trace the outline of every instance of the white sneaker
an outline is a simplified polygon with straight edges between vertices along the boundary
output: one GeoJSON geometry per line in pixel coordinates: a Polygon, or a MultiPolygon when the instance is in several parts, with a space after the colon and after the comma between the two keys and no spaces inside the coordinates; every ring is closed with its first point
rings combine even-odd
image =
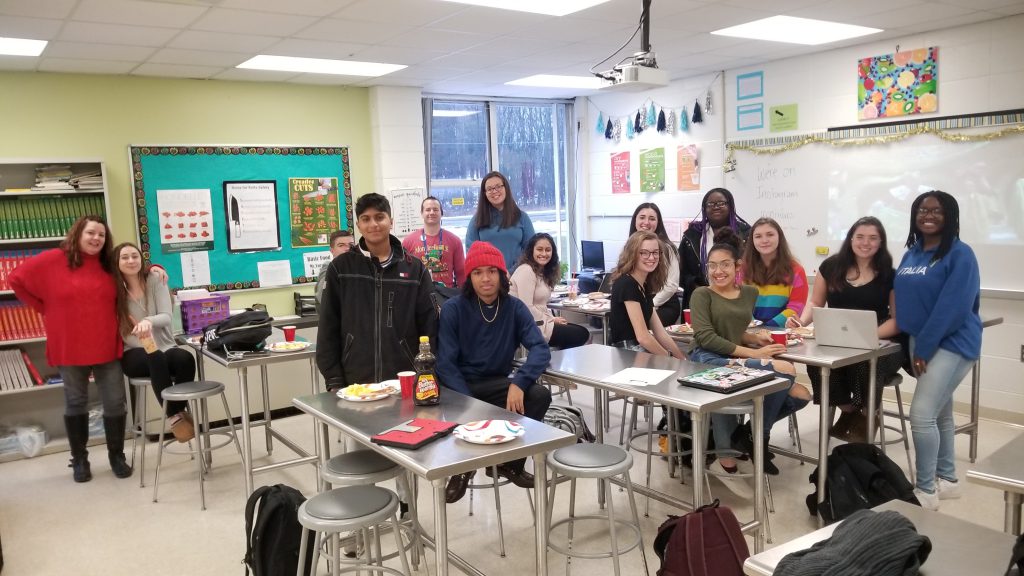
{"type": "Polygon", "coordinates": [[[938,492],[930,494],[919,489],[915,488],[913,493],[920,503],[921,507],[928,510],[938,511],[940,505],[938,492]]]}
{"type": "Polygon", "coordinates": [[[708,467],[709,474],[716,476],[722,484],[732,492],[738,496],[745,499],[752,499],[754,494],[753,490],[747,482],[745,478],[737,478],[732,475],[736,473],[728,473],[722,466],[720,462],[717,460],[708,467]]]}
{"type": "Polygon", "coordinates": [[[942,478],[937,478],[936,483],[936,491],[940,500],[960,499],[962,495],[961,485],[957,482],[950,481],[942,478]]]}
{"type": "Polygon", "coordinates": [[[736,464],[738,472],[742,474],[751,475],[753,474],[754,470],[752,459],[749,458],[744,460],[736,458],[736,464]]]}

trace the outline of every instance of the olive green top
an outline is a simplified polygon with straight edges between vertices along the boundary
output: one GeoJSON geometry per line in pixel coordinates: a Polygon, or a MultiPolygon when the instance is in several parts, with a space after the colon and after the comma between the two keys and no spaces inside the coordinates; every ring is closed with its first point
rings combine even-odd
{"type": "Polygon", "coordinates": [[[699,287],[693,293],[690,300],[691,322],[694,335],[693,346],[725,356],[731,356],[737,347],[742,344],[742,337],[749,325],[758,295],[757,287],[742,284],[738,298],[732,299],[725,298],[707,287],[699,287]]]}

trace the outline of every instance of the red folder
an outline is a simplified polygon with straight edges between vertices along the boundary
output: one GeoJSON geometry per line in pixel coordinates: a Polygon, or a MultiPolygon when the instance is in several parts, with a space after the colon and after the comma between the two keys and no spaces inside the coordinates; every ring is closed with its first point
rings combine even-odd
{"type": "Polygon", "coordinates": [[[448,434],[456,427],[458,423],[446,421],[422,418],[415,418],[371,437],[371,441],[380,445],[411,449],[416,449],[448,434]]]}

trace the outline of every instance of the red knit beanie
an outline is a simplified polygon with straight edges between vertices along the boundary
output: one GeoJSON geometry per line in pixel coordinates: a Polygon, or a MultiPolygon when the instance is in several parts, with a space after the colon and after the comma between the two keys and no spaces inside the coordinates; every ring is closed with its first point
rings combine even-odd
{"type": "Polygon", "coordinates": [[[503,254],[494,246],[488,242],[476,241],[471,246],[465,260],[465,269],[467,282],[474,269],[485,266],[493,266],[508,275],[503,254]]]}

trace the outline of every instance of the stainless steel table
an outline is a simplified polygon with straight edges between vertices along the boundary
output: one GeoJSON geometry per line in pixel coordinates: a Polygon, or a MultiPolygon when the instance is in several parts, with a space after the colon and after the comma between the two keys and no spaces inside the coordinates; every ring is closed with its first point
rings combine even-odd
{"type": "Polygon", "coordinates": [[[610,336],[610,324],[607,317],[610,313],[610,309],[594,310],[589,310],[576,306],[565,306],[561,304],[561,299],[555,299],[548,302],[548,308],[554,311],[577,313],[589,317],[599,318],[602,323],[602,331],[603,343],[607,345],[611,345],[610,336]]]}
{"type": "Polygon", "coordinates": [[[436,551],[436,576],[447,576],[449,559],[467,574],[484,575],[448,550],[445,487],[449,477],[525,457],[532,457],[534,462],[536,527],[536,575],[546,575],[547,536],[542,519],[548,517],[545,485],[547,453],[558,448],[574,444],[577,437],[569,433],[450,390],[444,389],[440,405],[428,407],[415,406],[412,401],[394,397],[374,402],[357,403],[343,400],[328,392],[293,399],[293,405],[313,416],[322,428],[319,435],[318,452],[322,463],[330,458],[327,426],[336,428],[367,447],[381,454],[431,483],[434,499],[435,538],[432,544],[436,551]],[[369,441],[372,436],[416,417],[436,419],[462,423],[488,419],[514,419],[527,428],[523,438],[506,443],[494,445],[474,445],[449,435],[414,451],[380,446],[369,441]]]}
{"type": "MultiPolygon", "coordinates": [[[[270,364],[308,360],[310,367],[311,392],[315,393],[320,390],[319,374],[315,361],[315,343],[301,351],[276,353],[270,352],[266,355],[230,358],[222,351],[211,351],[189,341],[182,340],[196,351],[199,378],[204,379],[205,373],[204,361],[209,360],[226,368],[236,370],[239,395],[239,411],[241,420],[243,472],[245,483],[246,497],[252,493],[254,482],[253,477],[255,473],[263,472],[308,463],[316,465],[317,457],[299,446],[295,442],[273,429],[270,415],[269,384],[267,366],[270,364]],[[256,426],[263,426],[265,430],[266,446],[269,455],[273,451],[273,439],[276,438],[300,457],[257,467],[253,467],[251,428],[256,426]],[[262,422],[253,423],[250,421],[248,371],[249,367],[259,367],[260,371],[264,418],[262,422]]],[[[283,335],[275,330],[267,339],[268,343],[284,341],[283,335]]]]}
{"type": "MultiPolygon", "coordinates": [[[[955,428],[955,434],[964,433],[970,435],[969,454],[970,462],[974,463],[977,457],[980,398],[981,374],[981,358],[972,366],[972,385],[970,409],[970,421],[955,428]]],[[[982,324],[983,329],[1004,323],[1003,317],[982,317],[982,324]]]]}
{"type": "MultiPolygon", "coordinates": [[[[923,576],[961,576],[970,574],[985,575],[1003,574],[1006,570],[1015,537],[937,512],[925,510],[918,506],[895,500],[872,509],[879,512],[889,510],[898,512],[909,519],[915,526],[918,532],[928,537],[932,544],[931,553],[919,572],[923,576]]],[[[744,573],[749,576],[771,576],[783,557],[793,552],[810,548],[813,544],[831,537],[839,523],[835,523],[748,558],[744,564],[744,573]]]]}
{"type": "MultiPolygon", "coordinates": [[[[831,423],[830,418],[831,414],[829,396],[831,370],[866,361],[869,362],[868,406],[875,407],[876,387],[876,369],[877,359],[881,356],[898,353],[902,350],[900,345],[893,343],[874,349],[858,349],[819,345],[816,340],[808,339],[801,344],[788,348],[786,352],[775,357],[786,361],[820,367],[822,381],[819,393],[819,442],[818,457],[814,458],[788,450],[773,448],[774,452],[817,464],[819,469],[818,475],[817,496],[819,505],[825,497],[825,482],[827,478],[827,462],[831,423]]],[[[869,409],[867,413],[868,443],[874,443],[874,428],[875,412],[869,409]]],[[[819,526],[823,526],[823,520],[819,513],[818,518],[819,526]]]]}
{"type": "Polygon", "coordinates": [[[1005,508],[1004,517],[1004,531],[1010,534],[1021,535],[1021,518],[1022,496],[1024,489],[1024,434],[1016,438],[971,468],[966,475],[968,481],[1004,491],[1005,508]]]}
{"type": "MultiPolygon", "coordinates": [[[[594,388],[597,422],[601,422],[603,405],[599,398],[602,390],[676,408],[690,413],[692,417],[693,498],[691,503],[683,502],[669,495],[641,486],[634,486],[635,491],[660,501],[686,509],[695,509],[703,503],[703,475],[698,472],[703,467],[705,442],[703,428],[704,418],[718,409],[748,401],[753,402],[754,470],[762,471],[763,447],[762,433],[763,397],[767,394],[785,389],[789,383],[781,378],[727,395],[680,385],[675,378],[707,369],[711,366],[607,346],[592,344],[576,348],[552,352],[550,366],[544,373],[594,388]],[[630,367],[671,370],[673,375],[652,386],[635,386],[604,382],[605,378],[630,367]]],[[[755,549],[759,550],[763,547],[764,489],[763,474],[755,473],[754,520],[743,528],[755,532],[755,549]]],[[[598,443],[603,441],[603,427],[597,426],[598,443]]]]}

